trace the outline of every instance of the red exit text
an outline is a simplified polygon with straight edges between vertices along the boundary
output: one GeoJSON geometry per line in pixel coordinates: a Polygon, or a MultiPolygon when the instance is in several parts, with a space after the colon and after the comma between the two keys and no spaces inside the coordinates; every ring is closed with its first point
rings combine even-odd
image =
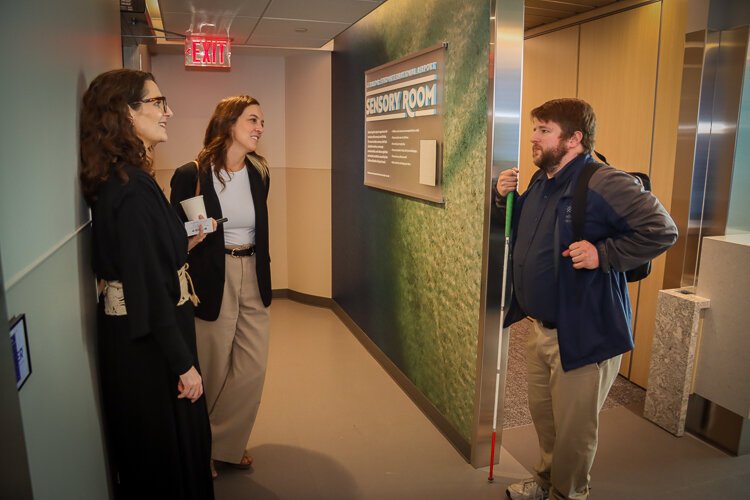
{"type": "Polygon", "coordinates": [[[231,50],[230,39],[201,36],[188,36],[185,41],[185,66],[198,67],[210,67],[229,68],[231,65],[230,60],[231,50]]]}

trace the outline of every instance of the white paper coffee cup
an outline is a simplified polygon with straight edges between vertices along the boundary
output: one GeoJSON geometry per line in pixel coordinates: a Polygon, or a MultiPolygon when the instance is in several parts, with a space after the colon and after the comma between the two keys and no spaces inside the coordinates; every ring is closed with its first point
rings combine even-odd
{"type": "Polygon", "coordinates": [[[182,201],[180,203],[187,216],[188,220],[195,221],[193,220],[198,220],[201,216],[206,217],[206,212],[204,203],[203,199],[203,195],[199,195],[182,201]]]}

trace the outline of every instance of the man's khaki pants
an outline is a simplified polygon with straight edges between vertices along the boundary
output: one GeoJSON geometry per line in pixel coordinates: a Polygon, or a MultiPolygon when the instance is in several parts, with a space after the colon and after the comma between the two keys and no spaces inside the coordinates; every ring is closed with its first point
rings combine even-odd
{"type": "Polygon", "coordinates": [[[256,256],[234,257],[226,254],[225,284],[220,312],[216,321],[205,321],[196,318],[196,331],[197,345],[212,433],[212,459],[236,464],[241,462],[258,411],[266,372],[269,340],[269,314],[261,299],[256,276],[256,256]]]}
{"type": "Polygon", "coordinates": [[[527,347],[527,360],[530,410],[540,445],[540,461],[535,468],[537,482],[544,488],[549,490],[551,499],[587,499],[589,492],[589,474],[597,449],[599,414],[619,369],[621,356],[616,356],[607,360],[564,372],[561,365],[557,335],[557,330],[544,328],[539,321],[534,320],[527,347]]]}

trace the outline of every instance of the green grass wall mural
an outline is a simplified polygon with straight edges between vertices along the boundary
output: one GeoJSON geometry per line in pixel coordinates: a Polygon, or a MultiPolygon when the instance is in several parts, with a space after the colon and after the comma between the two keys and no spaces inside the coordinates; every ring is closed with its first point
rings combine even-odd
{"type": "Polygon", "coordinates": [[[477,335],[479,329],[487,136],[487,75],[489,47],[489,2],[485,0],[390,0],[336,39],[333,57],[333,285],[334,299],[417,387],[466,441],[470,441],[474,407],[477,335]],[[364,71],[442,42],[448,42],[444,75],[443,206],[363,186],[364,71]]]}

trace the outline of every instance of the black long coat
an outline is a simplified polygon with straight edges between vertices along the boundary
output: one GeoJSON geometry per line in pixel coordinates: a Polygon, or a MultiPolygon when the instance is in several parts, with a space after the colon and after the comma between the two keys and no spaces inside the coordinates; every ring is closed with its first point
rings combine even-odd
{"type": "Polygon", "coordinates": [[[210,427],[204,396],[194,403],[177,397],[179,376],[198,364],[195,340],[193,305],[189,302],[177,307],[180,294],[177,270],[184,264],[187,254],[187,237],[183,226],[158,185],[150,175],[140,169],[125,167],[129,180],[125,184],[114,175],[102,186],[92,207],[93,245],[93,266],[98,279],[122,281],[127,314],[122,316],[106,316],[100,299],[98,315],[98,348],[103,410],[115,499],[165,498],[205,500],[214,498],[209,464],[211,449],[210,427]]]}

